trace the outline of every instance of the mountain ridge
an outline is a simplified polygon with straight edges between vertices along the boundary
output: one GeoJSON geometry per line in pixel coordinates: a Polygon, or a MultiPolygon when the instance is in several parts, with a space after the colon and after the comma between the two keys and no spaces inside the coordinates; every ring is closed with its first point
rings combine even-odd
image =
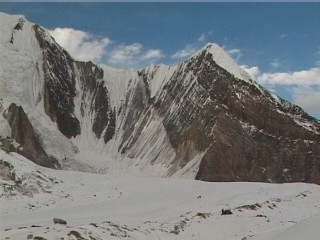
{"type": "MultiPolygon", "coordinates": [[[[216,44],[208,44],[188,59],[177,66],[155,65],[136,71],[127,71],[104,66],[99,66],[91,62],[76,61],[62,48],[58,45],[45,29],[25,20],[21,26],[21,16],[11,16],[0,13],[1,23],[1,63],[3,67],[0,72],[0,95],[4,102],[0,103],[1,115],[8,111],[8,107],[13,103],[21,107],[26,113],[41,145],[51,161],[55,159],[62,168],[73,168],[119,174],[130,174],[165,177],[169,176],[194,178],[206,181],[261,181],[284,182],[300,181],[320,183],[320,122],[308,115],[300,108],[272,94],[252,80],[248,74],[242,69],[216,44]]],[[[0,135],[18,140],[13,135],[14,130],[8,126],[6,119],[0,116],[0,135]]]]}

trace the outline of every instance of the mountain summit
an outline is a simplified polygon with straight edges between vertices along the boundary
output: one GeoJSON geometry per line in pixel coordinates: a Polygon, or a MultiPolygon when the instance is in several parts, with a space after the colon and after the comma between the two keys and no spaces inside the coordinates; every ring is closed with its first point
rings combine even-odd
{"type": "Polygon", "coordinates": [[[71,169],[109,173],[166,177],[186,177],[209,181],[254,181],[287,182],[302,181],[320,184],[320,122],[308,115],[300,108],[274,95],[253,81],[248,74],[235,63],[222,48],[215,44],[208,44],[189,59],[173,67],[162,65],[153,65],[138,71],[117,70],[107,66],[99,66],[91,62],[74,61],[67,51],[60,47],[45,29],[36,24],[31,23],[21,16],[12,16],[0,12],[0,123],[1,147],[9,152],[14,151],[41,165],[54,168],[71,169]]]}
{"type": "Polygon", "coordinates": [[[237,64],[220,46],[214,43],[207,43],[203,48],[193,55],[193,57],[201,54],[204,52],[206,52],[212,55],[212,57],[216,64],[223,68],[236,77],[236,78],[247,81],[251,79],[250,75],[239,66],[237,64]]]}

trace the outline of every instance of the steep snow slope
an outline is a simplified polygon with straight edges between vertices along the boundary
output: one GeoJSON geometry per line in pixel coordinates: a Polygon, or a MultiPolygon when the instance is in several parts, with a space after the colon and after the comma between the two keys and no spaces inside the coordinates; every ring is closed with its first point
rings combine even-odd
{"type": "Polygon", "coordinates": [[[159,94],[163,88],[170,80],[173,74],[177,68],[176,66],[171,67],[167,65],[162,64],[158,65],[153,65],[152,63],[152,65],[141,71],[140,70],[140,74],[144,74],[145,76],[145,81],[150,92],[150,96],[148,97],[152,98],[156,97],[156,94],[159,94]]]}
{"type": "MultiPolygon", "coordinates": [[[[57,131],[56,124],[52,122],[45,112],[44,107],[44,75],[42,67],[43,63],[43,56],[34,32],[33,24],[25,20],[24,16],[16,15],[8,15],[0,12],[1,25],[0,26],[0,82],[0,95],[3,107],[2,114],[11,103],[22,106],[33,126],[38,126],[34,129],[41,137],[42,143],[49,154],[55,155],[58,152],[73,152],[72,145],[61,132],[57,131]]],[[[6,137],[11,135],[5,120],[0,118],[1,124],[0,131],[0,136],[6,137]]]]}
{"type": "Polygon", "coordinates": [[[284,240],[301,239],[312,240],[316,239],[320,232],[318,227],[314,227],[319,219],[320,209],[319,201],[320,195],[320,188],[316,185],[298,183],[294,184],[236,183],[210,183],[188,180],[169,178],[165,179],[132,177],[124,177],[47,169],[34,164],[15,153],[7,154],[0,150],[0,172],[1,176],[0,195],[0,233],[1,239],[25,239],[29,236],[40,236],[46,239],[74,239],[79,234],[83,237],[78,239],[209,239],[241,239],[265,240],[278,239],[284,240]],[[54,224],[53,218],[60,218],[66,221],[67,225],[54,224]],[[233,215],[221,215],[221,209],[231,209],[233,215]]]}
{"type": "Polygon", "coordinates": [[[0,48],[1,53],[0,58],[0,95],[5,102],[7,100],[16,102],[20,105],[26,105],[31,108],[35,108],[39,100],[39,96],[42,88],[41,83],[43,83],[41,73],[42,53],[38,46],[38,43],[34,35],[32,24],[26,21],[23,16],[11,16],[1,13],[0,14],[1,21],[0,28],[0,39],[1,43],[0,48]]]}

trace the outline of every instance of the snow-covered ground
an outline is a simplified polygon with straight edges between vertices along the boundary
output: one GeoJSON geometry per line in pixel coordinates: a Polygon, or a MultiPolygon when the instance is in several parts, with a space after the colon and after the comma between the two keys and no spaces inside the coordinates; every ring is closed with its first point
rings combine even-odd
{"type": "Polygon", "coordinates": [[[15,153],[7,154],[0,149],[0,204],[1,208],[0,217],[0,239],[42,239],[37,237],[48,239],[191,239],[257,239],[261,240],[278,239],[284,240],[303,239],[317,240],[320,233],[318,225],[320,221],[320,186],[300,183],[292,184],[239,183],[210,183],[184,179],[166,178],[145,178],[104,175],[80,172],[55,170],[43,168],[15,153]],[[67,224],[55,224],[52,218],[59,218],[65,220],[67,224]],[[230,209],[233,215],[221,215],[221,209],[230,209]]]}

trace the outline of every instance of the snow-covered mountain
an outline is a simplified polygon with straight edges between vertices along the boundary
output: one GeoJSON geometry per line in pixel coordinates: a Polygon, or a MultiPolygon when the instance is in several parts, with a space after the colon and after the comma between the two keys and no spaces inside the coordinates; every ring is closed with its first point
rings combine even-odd
{"type": "Polygon", "coordinates": [[[45,29],[27,21],[23,16],[0,14],[0,239],[74,239],[79,240],[128,239],[209,239],[270,240],[317,239],[319,232],[317,225],[320,219],[319,202],[320,190],[318,185],[302,183],[276,184],[240,182],[236,183],[213,183],[183,179],[177,177],[214,181],[259,181],[287,182],[302,181],[320,184],[320,123],[305,113],[302,109],[283,100],[261,87],[216,44],[208,44],[189,59],[176,66],[153,65],[139,71],[121,70],[88,62],[74,61],[67,52],[57,44],[45,29]],[[79,170],[84,172],[64,170],[79,170]]]}
{"type": "Polygon", "coordinates": [[[54,168],[71,169],[125,175],[154,176],[161,177],[178,176],[209,181],[261,181],[284,182],[302,181],[320,184],[320,122],[309,116],[300,108],[276,96],[260,86],[242,69],[217,44],[208,44],[189,59],[173,67],[162,65],[153,65],[138,71],[119,70],[106,66],[99,66],[91,62],[81,62],[73,60],[66,50],[60,47],[45,29],[36,24],[30,23],[22,16],[0,13],[0,125],[1,147],[8,152],[14,151],[43,166],[54,168]]]}

